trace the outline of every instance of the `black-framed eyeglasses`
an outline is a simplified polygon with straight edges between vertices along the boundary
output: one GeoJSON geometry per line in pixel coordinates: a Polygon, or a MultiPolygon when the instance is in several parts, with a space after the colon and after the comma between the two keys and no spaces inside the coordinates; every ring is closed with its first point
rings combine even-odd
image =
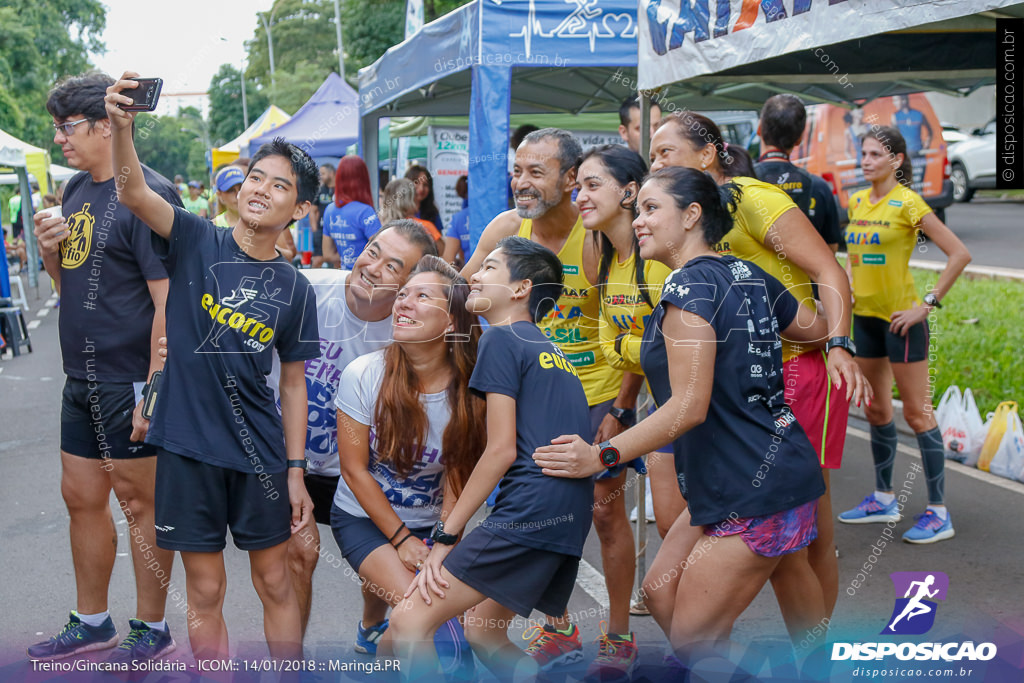
{"type": "Polygon", "coordinates": [[[83,118],[75,121],[66,121],[62,123],[54,123],[53,126],[54,129],[61,132],[66,137],[71,137],[75,131],[75,126],[91,120],[87,118],[83,118]]]}

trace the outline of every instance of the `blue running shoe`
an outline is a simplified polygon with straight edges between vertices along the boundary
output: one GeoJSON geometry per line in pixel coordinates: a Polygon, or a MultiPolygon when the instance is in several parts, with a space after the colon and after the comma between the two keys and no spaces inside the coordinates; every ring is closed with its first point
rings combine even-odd
{"type": "Polygon", "coordinates": [[[80,653],[105,649],[113,647],[117,644],[117,632],[109,615],[99,627],[92,627],[82,622],[76,612],[72,611],[69,617],[69,621],[59,633],[47,640],[33,645],[26,649],[31,659],[49,660],[66,658],[80,653]]]}
{"type": "Polygon", "coordinates": [[[130,630],[129,635],[125,638],[109,659],[110,662],[129,662],[158,659],[174,651],[176,647],[168,628],[164,630],[153,629],[142,620],[129,619],[130,630]]]}
{"type": "Polygon", "coordinates": [[[854,524],[898,522],[901,518],[895,498],[888,506],[875,499],[874,491],[859,504],[854,508],[838,515],[838,520],[843,523],[854,524]]]}
{"type": "Polygon", "coordinates": [[[364,629],[361,620],[357,627],[357,637],[355,643],[354,648],[357,653],[372,655],[376,655],[377,647],[377,643],[387,629],[389,624],[388,619],[381,623],[364,629]]]}
{"type": "Polygon", "coordinates": [[[951,521],[951,517],[948,513],[945,521],[932,510],[927,510],[922,514],[915,516],[916,524],[901,537],[905,542],[917,544],[928,544],[952,538],[955,534],[951,521]]]}
{"type": "Polygon", "coordinates": [[[440,661],[441,667],[447,681],[462,683],[476,680],[476,668],[472,650],[465,636],[463,628],[458,619],[453,618],[439,627],[434,636],[435,647],[440,661]]]}

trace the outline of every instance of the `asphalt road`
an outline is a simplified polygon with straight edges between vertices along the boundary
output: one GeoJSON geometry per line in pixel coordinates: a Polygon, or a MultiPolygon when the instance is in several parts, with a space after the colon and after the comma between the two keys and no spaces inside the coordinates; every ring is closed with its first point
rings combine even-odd
{"type": "MultiPolygon", "coordinates": [[[[1010,201],[982,198],[977,198],[968,203],[956,203],[946,209],[946,223],[966,245],[972,256],[972,266],[984,265],[1018,269],[1024,268],[1024,221],[1022,217],[1024,202],[1010,201]]],[[[945,262],[945,256],[933,243],[929,242],[915,250],[912,258],[945,262]]]]}
{"type": "MultiPolygon", "coordinates": [[[[955,539],[929,546],[914,546],[894,541],[879,547],[884,525],[838,526],[836,536],[840,554],[840,594],[831,626],[831,639],[876,641],[893,608],[894,590],[887,573],[898,571],[941,571],[949,575],[950,588],[928,640],[993,641],[1001,651],[994,662],[973,663],[975,674],[947,680],[1024,680],[1018,668],[1015,679],[993,669],[1006,658],[1021,668],[1024,637],[1024,602],[1020,598],[1024,584],[1024,486],[983,473],[950,470],[946,490],[957,533],[955,539]]],[[[59,401],[63,378],[57,339],[57,312],[36,301],[26,319],[41,321],[32,334],[34,353],[0,360],[0,494],[0,581],[4,618],[0,619],[0,680],[107,680],[103,678],[53,678],[51,674],[33,673],[24,656],[24,647],[55,632],[74,606],[74,583],[67,533],[68,517],[61,498],[58,451],[59,401]],[[51,310],[45,317],[38,317],[39,310],[51,310]]],[[[359,662],[351,647],[361,604],[357,584],[323,526],[324,551],[337,560],[320,564],[315,579],[313,611],[306,642],[307,656],[320,661],[359,662]]],[[[229,544],[225,557],[230,581],[225,607],[233,647],[250,657],[264,654],[261,607],[250,582],[246,556],[229,544]]],[[[733,638],[743,648],[755,643],[782,662],[791,659],[784,626],[770,588],[764,590],[737,623],[733,638]]],[[[568,608],[581,627],[588,660],[594,656],[604,610],[600,594],[600,557],[596,534],[591,533],[585,553],[586,566],[568,608]]],[[[852,419],[843,468],[832,475],[833,498],[836,511],[852,507],[869,491],[873,480],[869,445],[860,435],[868,428],[852,419]]],[[[112,502],[120,538],[110,597],[110,610],[122,635],[134,610],[134,583],[127,553],[125,520],[112,502]]],[[[665,640],[651,618],[633,618],[644,662],[661,662],[665,640]]],[[[173,658],[189,662],[184,608],[168,603],[167,619],[180,647],[173,658]]],[[[902,436],[905,448],[897,455],[895,485],[900,490],[915,462],[916,443],[902,436]]],[[[921,474],[909,482],[908,515],[922,511],[927,500],[921,474]]],[[[839,664],[820,680],[853,681],[849,663],[839,664]]],[[[653,558],[659,544],[654,525],[648,526],[648,558],[653,558]]],[[[172,587],[184,595],[184,573],[176,561],[172,587]]],[[[898,535],[911,525],[908,518],[895,527],[898,535]]],[[[526,622],[509,632],[517,642],[526,622]]],[[[184,680],[152,674],[147,680],[184,680]]],[[[364,675],[352,673],[352,680],[370,680],[364,675]]]]}

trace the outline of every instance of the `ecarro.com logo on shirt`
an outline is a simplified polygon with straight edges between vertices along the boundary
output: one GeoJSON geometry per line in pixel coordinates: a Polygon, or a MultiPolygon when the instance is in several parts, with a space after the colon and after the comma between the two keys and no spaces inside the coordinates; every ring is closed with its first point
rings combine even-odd
{"type": "MultiPolygon", "coordinates": [[[[889,574],[895,588],[895,602],[893,610],[880,635],[921,635],[933,628],[940,601],[946,600],[949,583],[949,577],[943,572],[896,572],[889,574]]],[[[988,661],[995,657],[998,648],[992,643],[976,644],[972,641],[939,643],[935,642],[909,643],[885,642],[833,642],[831,660],[880,660],[893,655],[899,660],[936,661],[988,661]]]]}

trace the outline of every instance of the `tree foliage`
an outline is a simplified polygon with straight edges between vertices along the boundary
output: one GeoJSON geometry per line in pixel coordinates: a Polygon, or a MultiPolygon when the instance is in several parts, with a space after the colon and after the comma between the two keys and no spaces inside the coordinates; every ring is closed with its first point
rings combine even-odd
{"type": "MultiPolygon", "coordinates": [[[[365,0],[361,2],[349,1],[344,3],[341,9],[346,72],[351,82],[355,82],[358,70],[373,63],[389,48],[404,41],[406,0],[365,0]]],[[[427,23],[465,4],[469,0],[424,0],[424,21],[427,23]]]]}
{"type": "Polygon", "coordinates": [[[99,0],[0,0],[0,128],[34,145],[52,149],[52,132],[45,110],[46,97],[50,89],[62,77],[83,73],[89,69],[88,52],[101,52],[105,49],[99,37],[105,26],[107,12],[99,0]]]}
{"type": "Polygon", "coordinates": [[[186,116],[165,116],[157,117],[147,114],[139,114],[136,119],[135,144],[139,158],[144,163],[171,180],[177,174],[181,174],[188,178],[208,183],[204,146],[196,132],[196,128],[198,112],[191,108],[182,109],[186,116]],[[195,111],[195,116],[189,116],[189,109],[195,111]]]}
{"type": "MultiPolygon", "coordinates": [[[[286,82],[299,70],[318,75],[312,93],[331,71],[337,71],[338,65],[336,32],[334,18],[333,0],[276,0],[270,11],[262,14],[269,26],[274,55],[275,78],[278,88],[287,88],[286,82]],[[305,62],[308,66],[300,67],[305,62]]],[[[247,77],[255,79],[266,92],[271,86],[269,49],[264,22],[258,19],[253,38],[247,42],[248,58],[247,77]]],[[[272,103],[280,105],[275,93],[270,93],[272,103]]],[[[360,0],[348,0],[353,3],[360,0]]]]}
{"type": "MultiPolygon", "coordinates": [[[[209,123],[211,140],[214,147],[220,146],[238,136],[245,128],[241,95],[242,91],[240,77],[240,71],[230,64],[223,64],[211,80],[208,90],[210,103],[209,123]]],[[[265,92],[258,89],[256,84],[250,80],[245,81],[246,102],[250,125],[267,107],[269,102],[265,92]]]]}

